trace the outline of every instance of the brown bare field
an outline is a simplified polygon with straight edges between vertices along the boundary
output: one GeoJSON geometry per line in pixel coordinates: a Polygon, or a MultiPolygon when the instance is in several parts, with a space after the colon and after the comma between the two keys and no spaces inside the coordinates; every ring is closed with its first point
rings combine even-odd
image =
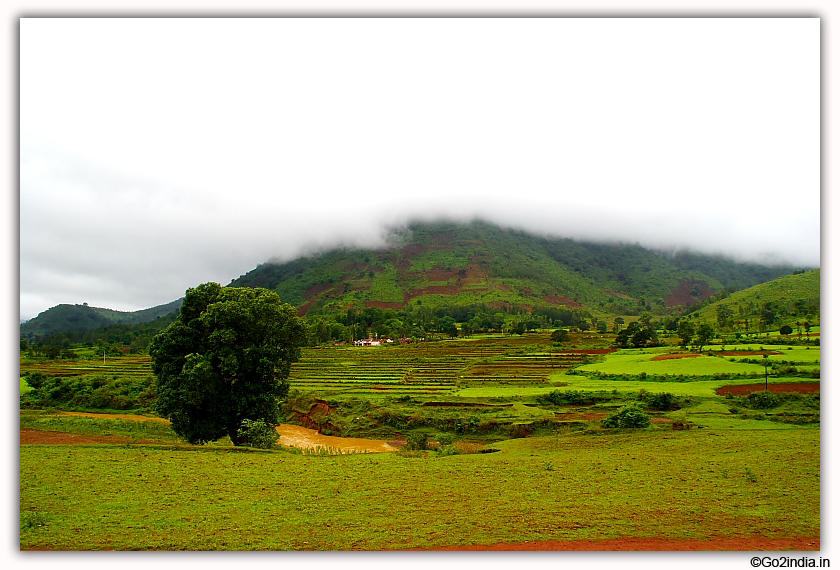
{"type": "MultiPolygon", "coordinates": [[[[767,387],[770,392],[777,393],[787,393],[794,392],[803,394],[816,393],[820,391],[820,382],[806,382],[804,383],[770,383],[767,387]]],[[[760,384],[738,385],[730,385],[721,387],[716,390],[716,394],[723,395],[730,393],[734,395],[746,395],[752,392],[764,391],[765,383],[760,384]]]]}
{"type": "MultiPolygon", "coordinates": [[[[92,435],[38,430],[27,428],[20,428],[20,445],[68,445],[91,444],[112,444],[117,445],[129,443],[131,439],[121,436],[108,436],[92,435]]],[[[156,442],[148,440],[142,439],[132,442],[140,444],[151,444],[156,442]]]]}

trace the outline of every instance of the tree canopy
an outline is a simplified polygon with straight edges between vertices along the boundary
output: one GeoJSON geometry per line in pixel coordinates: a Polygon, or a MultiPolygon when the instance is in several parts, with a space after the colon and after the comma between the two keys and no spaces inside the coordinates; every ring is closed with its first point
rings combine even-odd
{"type": "Polygon", "coordinates": [[[275,292],[260,288],[224,288],[216,283],[206,283],[187,291],[178,318],[151,341],[152,370],[157,378],[156,412],[171,420],[174,431],[192,443],[204,443],[229,435],[235,446],[245,443],[238,433],[244,420],[261,420],[271,424],[278,424],[278,400],[286,396],[289,388],[287,380],[292,364],[300,358],[300,348],[305,342],[305,329],[294,308],[282,302],[275,292]]]}

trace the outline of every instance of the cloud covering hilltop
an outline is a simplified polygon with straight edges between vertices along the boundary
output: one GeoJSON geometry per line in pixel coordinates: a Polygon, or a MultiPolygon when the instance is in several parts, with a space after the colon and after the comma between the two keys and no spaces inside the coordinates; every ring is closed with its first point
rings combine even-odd
{"type": "Polygon", "coordinates": [[[819,19],[476,19],[199,19],[25,19],[21,20],[20,272],[21,318],[28,318],[58,303],[83,303],[129,311],[178,299],[187,287],[210,280],[225,283],[271,258],[290,259],[307,252],[342,244],[371,246],[383,243],[389,227],[415,221],[481,219],[538,233],[592,240],[631,242],[662,249],[691,249],[759,262],[783,261],[811,267],[820,263],[819,78],[819,19]]]}

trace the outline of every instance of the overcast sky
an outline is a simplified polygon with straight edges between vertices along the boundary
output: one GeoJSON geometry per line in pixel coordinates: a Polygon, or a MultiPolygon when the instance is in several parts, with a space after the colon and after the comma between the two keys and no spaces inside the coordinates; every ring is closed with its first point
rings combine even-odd
{"type": "Polygon", "coordinates": [[[638,242],[651,247],[726,253],[739,259],[788,262],[807,267],[820,265],[819,19],[713,19],[22,19],[20,26],[20,313],[25,320],[59,303],[84,303],[121,310],[137,310],[175,300],[188,288],[209,280],[225,284],[271,258],[290,259],[315,248],[341,244],[375,245],[386,227],[412,219],[479,218],[536,232],[584,239],[638,242]]]}

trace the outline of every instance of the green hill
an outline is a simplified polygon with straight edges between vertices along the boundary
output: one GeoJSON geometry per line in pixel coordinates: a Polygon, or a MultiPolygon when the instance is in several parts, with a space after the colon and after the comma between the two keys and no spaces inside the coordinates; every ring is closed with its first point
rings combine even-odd
{"type": "Polygon", "coordinates": [[[117,311],[105,308],[91,307],[86,304],[80,305],[61,304],[53,307],[41,313],[36,317],[20,325],[20,338],[28,338],[65,332],[84,332],[98,329],[115,324],[126,324],[133,325],[152,321],[159,317],[173,313],[181,306],[182,298],[172,302],[154,307],[133,312],[127,312],[117,311]]]}
{"type": "Polygon", "coordinates": [[[733,293],[726,298],[703,307],[697,311],[695,318],[700,322],[706,322],[723,331],[752,332],[768,329],[778,330],[784,324],[796,329],[797,321],[801,323],[807,321],[814,326],[820,321],[820,269],[810,271],[789,275],[733,293]]]}
{"type": "MultiPolygon", "coordinates": [[[[485,222],[464,223],[414,224],[391,235],[391,246],[382,250],[336,249],[286,262],[268,262],[230,282],[230,286],[264,287],[277,291],[283,300],[297,307],[301,315],[327,314],[354,308],[403,309],[486,306],[500,309],[504,307],[582,309],[596,316],[637,315],[646,310],[661,315],[672,313],[712,298],[791,274],[794,267],[740,263],[723,257],[684,252],[673,254],[649,250],[637,244],[588,243],[564,238],[550,238],[502,228],[485,222]]],[[[137,312],[123,312],[83,305],[57,305],[20,326],[21,339],[67,332],[86,332],[117,324],[136,325],[173,313],[180,305],[180,300],[137,312]]],[[[764,302],[788,299],[784,315],[794,314],[788,305],[801,299],[807,307],[819,306],[819,270],[815,279],[815,293],[787,295],[770,288],[740,310],[753,312],[764,302]]],[[[697,315],[706,320],[711,309],[705,306],[697,315]]],[[[742,298],[736,294],[729,301],[742,298]]]]}
{"type": "Polygon", "coordinates": [[[286,262],[269,262],[230,282],[231,286],[262,286],[277,291],[285,301],[299,307],[300,314],[369,307],[398,309],[407,306],[471,305],[584,308],[601,315],[633,315],[648,310],[660,315],[703,300],[725,289],[745,288],[793,272],[793,267],[739,263],[725,258],[691,253],[668,254],[648,250],[639,245],[586,243],[569,239],[541,237],[480,222],[465,224],[414,224],[392,236],[390,248],[382,250],[339,249],[286,262]]]}

